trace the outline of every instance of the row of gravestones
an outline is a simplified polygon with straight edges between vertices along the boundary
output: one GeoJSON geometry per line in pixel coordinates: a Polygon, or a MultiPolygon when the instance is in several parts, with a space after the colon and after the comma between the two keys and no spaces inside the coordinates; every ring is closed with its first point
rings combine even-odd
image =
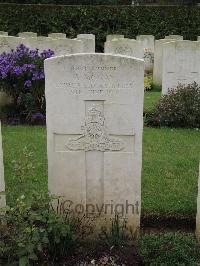
{"type": "MultiPolygon", "coordinates": [[[[136,40],[126,38],[122,35],[108,35],[106,40],[104,49],[105,53],[120,54],[144,59],[145,65],[145,73],[153,73],[153,80],[154,84],[161,86],[163,94],[167,93],[168,89],[176,87],[180,83],[188,84],[194,82],[200,83],[200,77],[199,73],[200,63],[200,41],[191,41],[183,40],[183,37],[179,35],[170,35],[165,37],[165,39],[155,40],[153,35],[141,35],[137,36],[136,40]]],[[[19,37],[7,36],[8,32],[0,32],[0,53],[9,51],[22,43],[33,49],[37,48],[41,51],[48,48],[54,50],[56,56],[67,54],[80,53],[95,53],[95,35],[91,34],[79,34],[76,39],[67,39],[65,34],[61,33],[52,33],[48,35],[48,37],[41,36],[37,37],[37,33],[29,32],[18,33],[19,37]]],[[[0,100],[0,104],[2,104],[2,100],[0,100]]]]}
{"type": "MultiPolygon", "coordinates": [[[[174,88],[180,83],[188,84],[194,82],[200,83],[199,67],[200,63],[200,42],[183,40],[183,37],[179,35],[171,35],[167,36],[163,39],[155,41],[154,36],[150,35],[141,35],[137,36],[136,40],[132,39],[124,38],[124,35],[108,35],[106,40],[104,49],[105,53],[120,54],[144,59],[145,63],[145,73],[153,73],[153,80],[154,84],[162,86],[162,92],[167,94],[168,88],[174,88]]],[[[60,55],[78,53],[95,53],[95,35],[91,34],[79,34],[76,39],[67,39],[65,34],[61,33],[52,33],[48,35],[48,37],[41,36],[37,37],[37,33],[31,32],[18,33],[19,37],[6,36],[8,32],[0,32],[0,53],[9,51],[21,43],[25,44],[32,49],[38,48],[40,51],[49,48],[55,51],[56,56],[60,55]]]]}
{"type": "MultiPolygon", "coordinates": [[[[141,200],[142,139],[143,124],[144,78],[144,60],[124,56],[107,54],[78,54],[55,57],[45,60],[45,80],[47,136],[48,172],[48,185],[50,193],[62,197],[60,204],[60,210],[67,211],[74,214],[83,215],[87,219],[91,219],[96,227],[97,233],[100,226],[109,226],[116,213],[122,219],[126,219],[127,224],[133,233],[137,233],[140,226],[141,200]]],[[[2,152],[0,148],[0,190],[4,191],[2,152]]],[[[5,205],[5,198],[1,197],[1,205],[5,205]]],[[[197,220],[199,225],[200,211],[198,211],[197,220]]],[[[200,210],[200,203],[200,198],[197,203],[200,210]]]]}

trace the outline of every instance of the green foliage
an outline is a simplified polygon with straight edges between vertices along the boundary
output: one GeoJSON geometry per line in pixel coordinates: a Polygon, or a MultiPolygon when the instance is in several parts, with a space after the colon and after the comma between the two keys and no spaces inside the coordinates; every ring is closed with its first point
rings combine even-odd
{"type": "Polygon", "coordinates": [[[200,87],[195,83],[187,85],[178,85],[176,89],[169,90],[168,94],[162,96],[160,100],[156,106],[154,110],[146,115],[146,124],[152,126],[160,126],[177,127],[196,128],[200,128],[200,87]]]}
{"type": "Polygon", "coordinates": [[[0,30],[8,31],[10,35],[16,35],[20,32],[25,31],[31,31],[36,32],[40,35],[46,35],[51,32],[61,32],[66,33],[69,38],[74,38],[79,33],[92,33],[96,35],[97,45],[97,51],[103,51],[103,45],[106,38],[106,35],[114,33],[123,34],[129,38],[134,38],[139,34],[152,34],[158,39],[170,34],[179,34],[183,35],[185,39],[194,40],[200,35],[200,7],[176,6],[134,6],[75,6],[41,6],[2,4],[0,10],[0,30]]]}
{"type": "Polygon", "coordinates": [[[0,261],[5,264],[18,263],[22,266],[31,264],[35,262],[43,262],[46,260],[54,261],[66,258],[74,249],[78,242],[76,228],[76,223],[68,219],[63,215],[56,213],[50,206],[51,198],[46,194],[37,193],[38,192],[33,191],[31,197],[27,198],[23,195],[16,200],[14,207],[8,208],[5,216],[1,217],[0,233],[1,237],[0,242],[0,261]]]}
{"type": "Polygon", "coordinates": [[[144,235],[139,238],[138,245],[140,255],[144,258],[145,265],[164,265],[168,266],[175,265],[199,265],[200,257],[200,251],[196,241],[194,235],[190,234],[172,233],[167,233],[163,235],[161,233],[160,235],[152,234],[148,235],[144,235]]]}
{"type": "Polygon", "coordinates": [[[129,5],[131,4],[131,0],[22,0],[0,0],[0,3],[6,3],[29,4],[53,4],[60,5],[58,4],[67,5],[129,5]]]}
{"type": "Polygon", "coordinates": [[[108,246],[109,248],[114,247],[120,247],[124,245],[127,239],[127,230],[125,221],[123,221],[121,222],[118,215],[116,215],[114,220],[112,222],[111,229],[102,228],[102,237],[105,242],[108,246]]]}

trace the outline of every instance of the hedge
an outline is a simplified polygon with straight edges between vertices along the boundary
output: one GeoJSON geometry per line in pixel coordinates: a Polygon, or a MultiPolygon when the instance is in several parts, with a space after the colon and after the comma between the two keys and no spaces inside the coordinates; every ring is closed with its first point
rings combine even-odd
{"type": "Polygon", "coordinates": [[[106,4],[113,5],[130,5],[132,2],[132,0],[0,0],[0,3],[8,3],[27,4],[53,4],[72,5],[108,5],[106,4]]]}
{"type": "Polygon", "coordinates": [[[96,35],[97,45],[97,51],[102,51],[104,42],[107,34],[117,33],[122,34],[129,38],[134,38],[139,34],[152,34],[158,39],[170,34],[178,34],[183,35],[185,39],[195,40],[198,35],[200,36],[200,7],[176,6],[167,6],[163,7],[159,6],[89,6],[80,6],[30,5],[0,4],[0,31],[8,31],[10,35],[17,35],[18,32],[27,31],[31,31],[36,32],[40,35],[46,35],[51,32],[65,32],[69,38],[74,38],[79,33],[92,33],[96,35]]]}

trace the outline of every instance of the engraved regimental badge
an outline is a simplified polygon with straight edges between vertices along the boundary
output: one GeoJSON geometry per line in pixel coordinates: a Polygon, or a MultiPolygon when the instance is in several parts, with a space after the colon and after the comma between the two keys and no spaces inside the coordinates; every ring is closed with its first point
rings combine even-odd
{"type": "Polygon", "coordinates": [[[107,134],[105,126],[105,119],[100,110],[99,110],[97,105],[93,105],[88,111],[86,116],[85,118],[85,122],[83,127],[84,133],[80,136],[76,138],[70,138],[66,146],[70,150],[75,151],[79,150],[90,151],[94,150],[101,151],[118,151],[123,150],[124,146],[123,142],[119,139],[114,138],[110,136],[107,134]]]}

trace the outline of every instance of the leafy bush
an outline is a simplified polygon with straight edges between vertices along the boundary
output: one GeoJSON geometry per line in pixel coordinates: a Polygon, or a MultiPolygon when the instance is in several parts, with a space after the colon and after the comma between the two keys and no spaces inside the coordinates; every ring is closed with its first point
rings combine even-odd
{"type": "Polygon", "coordinates": [[[71,254],[74,250],[78,243],[79,235],[80,232],[79,225],[76,221],[64,215],[55,212],[50,206],[51,198],[46,194],[42,194],[35,192],[33,192],[31,197],[27,198],[23,195],[16,200],[14,207],[10,208],[8,206],[6,214],[1,217],[0,232],[1,237],[0,240],[0,265],[11,264],[27,265],[37,263],[48,261],[54,262],[61,259],[64,259],[71,254]]]}
{"type": "Polygon", "coordinates": [[[178,85],[176,89],[171,89],[168,94],[162,96],[159,102],[155,106],[152,112],[146,114],[146,124],[149,126],[158,126],[177,127],[196,128],[200,128],[200,86],[195,83],[187,85],[178,85]]]}
{"type": "Polygon", "coordinates": [[[44,50],[40,55],[37,49],[31,50],[22,44],[15,49],[8,53],[3,53],[0,57],[0,84],[3,91],[13,98],[14,105],[19,116],[21,122],[33,122],[44,119],[45,115],[45,108],[44,85],[44,60],[52,56],[54,52],[50,50],[44,50]]]}

